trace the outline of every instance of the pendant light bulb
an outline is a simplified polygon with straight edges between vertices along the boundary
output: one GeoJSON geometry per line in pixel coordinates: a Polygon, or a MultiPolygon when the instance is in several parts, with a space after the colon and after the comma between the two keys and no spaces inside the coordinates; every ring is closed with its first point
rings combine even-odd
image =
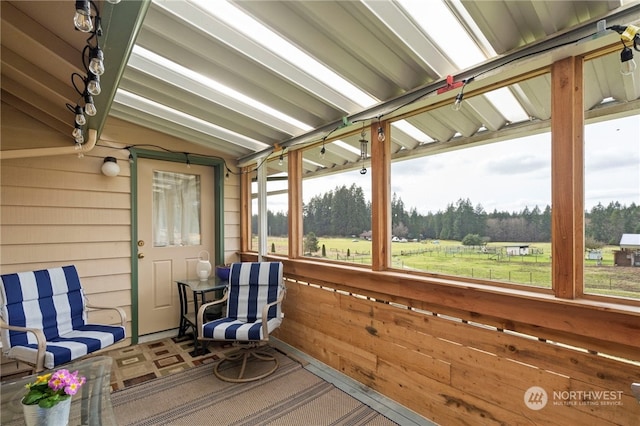
{"type": "Polygon", "coordinates": [[[91,95],[96,96],[100,94],[101,92],[100,79],[99,75],[89,72],[88,76],[87,77],[87,90],[91,95]]]}
{"type": "Polygon", "coordinates": [[[379,142],[384,142],[386,138],[385,135],[385,133],[383,127],[379,126],[378,129],[378,133],[377,138],[379,142]]]}
{"type": "Polygon", "coordinates": [[[97,110],[93,102],[93,98],[90,94],[85,94],[84,98],[85,104],[84,109],[86,114],[90,116],[95,116],[97,112],[97,110]]]}
{"type": "Polygon", "coordinates": [[[637,65],[633,57],[633,52],[630,47],[625,46],[621,53],[621,65],[620,70],[621,74],[626,75],[634,74],[632,73],[637,69],[637,65]]]}
{"type": "Polygon", "coordinates": [[[98,47],[94,48],[91,48],[89,56],[90,60],[89,67],[89,71],[96,75],[101,75],[105,72],[104,63],[104,55],[102,50],[98,47]]]}
{"type": "Polygon", "coordinates": [[[460,92],[456,97],[453,105],[452,108],[455,111],[460,111],[461,107],[462,109],[463,92],[460,92]]]}
{"type": "Polygon", "coordinates": [[[75,28],[82,32],[88,33],[92,31],[93,27],[93,23],[91,18],[90,9],[90,4],[88,0],[76,0],[75,5],[74,24],[75,28]]]}
{"type": "Polygon", "coordinates": [[[79,137],[82,137],[82,129],[81,125],[80,125],[76,123],[76,124],[73,131],[72,130],[72,135],[76,141],[77,141],[79,137]]]}
{"type": "Polygon", "coordinates": [[[86,122],[86,118],[82,107],[76,104],[75,109],[75,123],[80,126],[82,126],[87,123],[86,122]]]}
{"type": "Polygon", "coordinates": [[[324,145],[323,145],[320,151],[320,158],[322,159],[326,158],[325,157],[326,150],[324,145]]]}

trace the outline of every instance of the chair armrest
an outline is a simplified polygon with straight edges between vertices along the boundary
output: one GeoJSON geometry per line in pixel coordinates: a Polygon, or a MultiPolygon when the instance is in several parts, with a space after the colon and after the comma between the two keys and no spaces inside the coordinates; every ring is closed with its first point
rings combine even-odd
{"type": "Polygon", "coordinates": [[[85,304],[86,308],[88,308],[92,310],[115,310],[118,314],[120,317],[120,321],[123,328],[126,324],[126,315],[125,311],[121,308],[119,307],[99,305],[92,304],[87,300],[85,304]]]}
{"type": "Polygon", "coordinates": [[[283,302],[286,292],[286,287],[283,285],[279,296],[277,300],[273,302],[267,304],[263,306],[262,313],[262,324],[263,336],[264,340],[268,340],[269,338],[268,328],[267,324],[268,320],[267,315],[268,317],[268,311],[270,307],[281,304],[283,302]]]}
{"type": "Polygon", "coordinates": [[[228,287],[226,287],[222,298],[214,301],[205,303],[200,306],[197,313],[196,318],[196,335],[198,335],[199,331],[202,327],[204,323],[204,316],[206,309],[210,306],[220,304],[226,302],[229,296],[228,287]]]}
{"type": "Polygon", "coordinates": [[[0,319],[0,328],[15,331],[34,333],[37,341],[37,351],[35,367],[35,371],[36,373],[40,372],[44,370],[44,362],[46,350],[46,337],[41,329],[27,327],[15,326],[10,325],[5,322],[4,319],[0,319]]]}

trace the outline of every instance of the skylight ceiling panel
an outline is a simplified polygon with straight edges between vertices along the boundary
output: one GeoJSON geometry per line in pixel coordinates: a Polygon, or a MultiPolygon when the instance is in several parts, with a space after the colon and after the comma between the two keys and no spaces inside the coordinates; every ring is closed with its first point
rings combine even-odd
{"type": "Polygon", "coordinates": [[[237,9],[224,2],[206,2],[192,3],[157,0],[162,6],[178,16],[186,22],[190,22],[198,30],[235,49],[238,53],[246,56],[254,61],[256,66],[263,67],[281,76],[297,86],[336,108],[346,111],[356,111],[361,107],[339,89],[326,84],[308,72],[294,65],[291,61],[291,50],[289,57],[280,56],[272,50],[273,43],[256,35],[266,29],[258,23],[251,22],[251,28],[245,25],[249,19],[237,13],[237,9]]]}
{"type": "Polygon", "coordinates": [[[421,141],[417,141],[417,140],[396,127],[392,127],[391,131],[392,137],[392,143],[398,145],[403,148],[412,149],[419,145],[421,141]]]}
{"type": "MultiPolygon", "coordinates": [[[[640,82],[640,68],[636,68],[635,72],[631,75],[622,75],[620,72],[620,63],[618,54],[614,53],[587,62],[594,63],[592,67],[585,67],[585,85],[592,85],[597,81],[600,86],[599,92],[603,98],[596,101],[601,102],[603,99],[611,97],[620,102],[625,102],[637,99],[640,95],[638,91],[638,82],[640,82]],[[587,74],[591,77],[591,72],[595,72],[595,79],[591,80],[587,80],[587,74]]],[[[592,98],[590,100],[597,100],[592,98]]]]}
{"type": "Polygon", "coordinates": [[[543,120],[547,120],[551,118],[551,86],[550,74],[546,74],[516,84],[511,87],[511,91],[530,117],[532,117],[543,120]]]}
{"type": "Polygon", "coordinates": [[[151,7],[136,44],[177,63],[187,65],[190,69],[254,99],[311,126],[318,126],[326,122],[326,117],[337,118],[342,116],[343,112],[312,95],[309,92],[267,69],[256,64],[255,61],[213,38],[184,24],[177,25],[174,18],[151,7]]]}
{"type": "Polygon", "coordinates": [[[511,11],[505,1],[491,1],[461,0],[462,4],[487,40],[493,48],[499,55],[523,45],[521,30],[515,21],[511,11]]]}
{"type": "Polygon", "coordinates": [[[253,1],[234,2],[239,7],[356,86],[378,99],[386,99],[423,83],[425,79],[425,69],[417,62],[415,57],[407,57],[407,49],[373,16],[359,2],[284,2],[280,3],[253,1]]]}
{"type": "Polygon", "coordinates": [[[351,153],[348,154],[350,158],[348,159],[341,155],[337,150],[335,145],[325,145],[325,151],[324,158],[320,158],[320,151],[321,147],[317,147],[317,150],[313,149],[304,154],[308,158],[312,161],[322,165],[325,168],[332,168],[338,166],[343,165],[351,161],[357,160],[357,156],[355,156],[351,153]]]}
{"type": "Polygon", "coordinates": [[[243,134],[250,138],[266,142],[279,141],[289,137],[289,135],[254,120],[250,120],[245,116],[234,111],[200,97],[196,97],[192,94],[174,86],[166,81],[143,73],[129,67],[124,73],[120,84],[120,88],[148,99],[152,99],[170,108],[175,109],[199,119],[212,122],[219,126],[227,128],[236,133],[243,134]]]}
{"type": "Polygon", "coordinates": [[[193,143],[201,145],[207,148],[216,150],[222,154],[235,158],[254,152],[247,148],[232,144],[225,140],[219,139],[187,127],[174,124],[160,117],[155,116],[142,110],[130,107],[124,104],[114,102],[110,112],[110,116],[142,126],[158,132],[173,136],[193,143]]]}
{"type": "MultiPolygon", "coordinates": [[[[328,157],[333,160],[336,164],[340,165],[348,163],[357,161],[359,158],[359,154],[352,150],[347,149],[339,144],[335,143],[331,143],[329,144],[325,144],[325,151],[326,149],[325,157],[328,157]],[[336,160],[333,156],[337,156],[336,160]]],[[[345,138],[339,140],[346,143],[345,138]]],[[[359,152],[360,148],[358,143],[357,152],[359,152]]],[[[352,143],[351,146],[355,148],[355,143],[352,143]]],[[[359,140],[359,134],[357,138],[359,140]]]]}
{"type": "MultiPolygon", "coordinates": [[[[456,131],[454,128],[446,125],[435,117],[431,111],[429,111],[406,119],[411,124],[434,140],[437,141],[448,141],[455,135],[456,131]]],[[[449,108],[452,115],[453,111],[449,108]]]]}
{"type": "Polygon", "coordinates": [[[270,148],[267,144],[247,137],[241,134],[236,133],[212,123],[197,118],[193,116],[189,116],[177,110],[165,106],[159,103],[123,90],[118,90],[114,99],[114,103],[119,103],[147,113],[153,116],[164,119],[176,125],[183,126],[213,137],[225,140],[229,143],[235,144],[253,151],[258,151],[270,148]]]}
{"type": "Polygon", "coordinates": [[[391,154],[395,154],[399,152],[404,150],[408,150],[408,149],[399,144],[395,143],[392,138],[392,140],[390,146],[390,150],[391,154]]]}
{"type": "Polygon", "coordinates": [[[464,111],[472,115],[476,120],[477,125],[473,133],[467,134],[464,132],[459,132],[466,136],[470,136],[483,126],[490,130],[495,131],[503,127],[507,124],[507,120],[494,106],[488,99],[486,96],[479,95],[464,101],[462,107],[464,111]]]}
{"type": "Polygon", "coordinates": [[[434,43],[419,27],[413,18],[397,4],[393,2],[385,2],[374,0],[361,0],[394,35],[416,56],[423,65],[429,74],[430,79],[436,80],[439,77],[445,76],[449,74],[453,74],[459,70],[453,62],[447,57],[446,52],[442,51],[441,47],[434,43]]]}
{"type": "Polygon", "coordinates": [[[480,127],[482,125],[473,114],[473,112],[469,105],[465,105],[458,111],[453,111],[450,106],[444,106],[430,112],[433,117],[444,125],[452,130],[454,134],[458,133],[466,137],[472,136],[480,127]]]}

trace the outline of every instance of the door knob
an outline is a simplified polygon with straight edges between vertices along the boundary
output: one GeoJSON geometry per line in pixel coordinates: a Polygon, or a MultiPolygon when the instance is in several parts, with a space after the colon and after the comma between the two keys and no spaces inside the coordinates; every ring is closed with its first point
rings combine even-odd
{"type": "Polygon", "coordinates": [[[143,259],[144,257],[144,253],[138,253],[137,255],[138,259],[143,259]]]}

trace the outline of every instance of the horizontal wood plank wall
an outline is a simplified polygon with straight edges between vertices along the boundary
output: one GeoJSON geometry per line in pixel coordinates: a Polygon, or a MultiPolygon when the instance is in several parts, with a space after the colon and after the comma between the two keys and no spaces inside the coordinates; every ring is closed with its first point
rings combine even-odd
{"type": "MultiPolygon", "coordinates": [[[[7,273],[25,271],[74,264],[77,268],[88,299],[91,303],[122,307],[128,315],[127,336],[131,336],[131,262],[130,257],[131,217],[130,170],[126,155],[108,148],[97,147],[82,158],[72,155],[3,160],[1,164],[0,209],[0,273],[7,273]],[[100,170],[105,156],[118,156],[121,173],[116,177],[105,177],[100,170]]],[[[114,311],[96,311],[89,314],[89,321],[115,323],[119,320],[114,311]]],[[[129,338],[118,346],[131,344],[129,338]]]]}
{"type": "Polygon", "coordinates": [[[301,277],[290,278],[286,280],[287,292],[283,308],[285,319],[274,336],[439,424],[503,424],[515,425],[582,424],[619,425],[636,424],[640,414],[640,406],[631,393],[629,384],[640,381],[640,353],[636,352],[635,363],[573,347],[544,340],[531,335],[504,330],[481,322],[465,320],[429,310],[410,308],[402,304],[384,302],[367,297],[355,295],[342,285],[342,290],[331,289],[328,282],[319,282],[323,287],[301,277]],[[547,391],[548,403],[542,410],[532,410],[525,405],[525,392],[535,385],[547,391]],[[587,400],[583,392],[604,392],[614,400],[587,400]],[[571,391],[583,391],[563,399],[571,391]]]}

